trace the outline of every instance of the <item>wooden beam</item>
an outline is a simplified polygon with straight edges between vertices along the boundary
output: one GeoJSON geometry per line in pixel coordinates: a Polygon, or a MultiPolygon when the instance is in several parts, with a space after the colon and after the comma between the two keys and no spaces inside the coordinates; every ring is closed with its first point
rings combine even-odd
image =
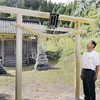
{"type": "Polygon", "coordinates": [[[24,26],[28,28],[35,29],[45,30],[54,31],[59,31],[68,32],[77,31],[75,29],[69,28],[58,27],[54,29],[49,29],[47,26],[39,25],[26,24],[22,24],[22,26],[24,26]]]}
{"type": "Polygon", "coordinates": [[[4,38],[2,38],[2,50],[1,48],[2,52],[2,63],[4,66],[4,50],[5,52],[4,47],[4,38]]]}
{"type": "MultiPolygon", "coordinates": [[[[0,12],[5,13],[9,13],[16,14],[20,12],[23,14],[21,15],[32,16],[36,17],[47,18],[48,19],[50,15],[50,13],[38,11],[30,10],[23,9],[17,8],[12,7],[0,6],[0,12]]],[[[90,24],[94,23],[94,20],[93,19],[83,18],[71,16],[63,15],[59,15],[59,20],[70,21],[76,22],[76,21],[80,20],[81,23],[90,23],[90,24]]]]}
{"type": "Polygon", "coordinates": [[[27,65],[29,65],[29,39],[27,39],[27,65]]]}
{"type": "MultiPolygon", "coordinates": [[[[15,34],[9,34],[5,33],[5,34],[0,33],[0,35],[1,39],[3,35],[4,38],[15,38],[13,37],[17,35],[15,34]]],[[[23,38],[25,36],[30,36],[28,37],[36,36],[33,34],[22,34],[23,38]]]]}

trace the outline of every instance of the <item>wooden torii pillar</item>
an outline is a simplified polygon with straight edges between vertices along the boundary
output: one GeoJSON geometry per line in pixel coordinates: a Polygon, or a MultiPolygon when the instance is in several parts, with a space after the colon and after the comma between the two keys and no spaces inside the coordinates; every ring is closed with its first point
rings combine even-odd
{"type": "MultiPolygon", "coordinates": [[[[48,19],[50,15],[50,13],[43,12],[30,10],[16,8],[3,6],[0,6],[0,12],[5,13],[16,14],[17,16],[17,21],[18,23],[24,25],[22,26],[26,26],[30,28],[40,29],[45,30],[43,29],[47,30],[62,31],[66,31],[68,32],[78,30],[80,29],[80,23],[90,23],[90,24],[94,23],[94,20],[92,19],[83,18],[70,16],[64,15],[59,15],[59,20],[70,21],[72,21],[76,23],[76,29],[62,28],[58,27],[57,29],[50,29],[46,27],[48,26],[38,25],[38,28],[36,25],[32,25],[22,24],[22,17],[23,15],[37,17],[46,18],[48,19]]],[[[21,86],[22,78],[22,33],[21,29],[17,28],[16,39],[16,97],[15,95],[16,99],[17,100],[22,100],[22,94],[21,90],[22,84],[21,86]]],[[[76,69],[75,76],[76,74],[75,81],[75,100],[79,100],[80,98],[80,35],[76,35],[75,48],[76,65],[76,69]]]]}
{"type": "MultiPolygon", "coordinates": [[[[80,35],[76,35],[75,38],[75,55],[76,61],[75,74],[75,99],[79,99],[80,95],[80,35]]],[[[79,30],[80,28],[80,23],[79,19],[76,23],[76,30],[79,30]]]]}

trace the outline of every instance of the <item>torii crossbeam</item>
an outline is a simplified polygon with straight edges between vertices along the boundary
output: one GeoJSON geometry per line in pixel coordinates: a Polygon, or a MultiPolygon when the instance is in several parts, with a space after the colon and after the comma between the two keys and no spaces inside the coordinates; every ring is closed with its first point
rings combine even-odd
{"type": "MultiPolygon", "coordinates": [[[[16,42],[16,96],[15,96],[16,98],[14,99],[19,100],[23,100],[21,99],[22,97],[21,87],[22,77],[22,30],[18,28],[17,27],[16,42]]],[[[50,14],[46,12],[45,12],[30,10],[23,9],[10,7],[2,6],[0,6],[0,12],[5,13],[15,14],[17,15],[16,19],[17,17],[17,23],[20,25],[25,27],[26,26],[27,26],[25,23],[23,26],[22,22],[22,17],[23,15],[37,17],[46,18],[48,19],[50,14]]],[[[75,99],[78,99],[79,100],[80,96],[80,34],[76,34],[75,37],[76,37],[75,46],[75,51],[76,63],[76,67],[75,71],[76,69],[75,76],[76,74],[75,81],[75,99]]],[[[93,24],[94,22],[94,20],[92,19],[83,18],[70,16],[64,15],[59,15],[59,20],[70,21],[75,22],[76,24],[76,29],[60,28],[58,26],[57,30],[56,28],[55,31],[62,31],[60,30],[67,32],[80,31],[80,23],[86,23],[93,24]]],[[[49,29],[45,26],[38,26],[38,29],[42,29],[40,28],[47,30],[53,30],[55,29],[49,29]]],[[[31,26],[33,25],[29,25],[28,24],[29,28],[35,27],[33,28],[37,28],[36,27],[35,25],[31,26]]]]}

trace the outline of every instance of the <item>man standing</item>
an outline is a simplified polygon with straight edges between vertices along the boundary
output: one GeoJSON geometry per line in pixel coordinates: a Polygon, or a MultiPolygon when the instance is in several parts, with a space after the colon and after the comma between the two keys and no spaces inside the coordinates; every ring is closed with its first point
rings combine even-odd
{"type": "Polygon", "coordinates": [[[84,98],[86,100],[96,100],[95,89],[95,81],[97,80],[99,69],[99,56],[97,52],[93,50],[95,48],[96,44],[96,42],[92,40],[88,42],[87,45],[87,51],[85,52],[84,53],[82,57],[82,64],[81,79],[83,80],[83,84],[84,98]]]}

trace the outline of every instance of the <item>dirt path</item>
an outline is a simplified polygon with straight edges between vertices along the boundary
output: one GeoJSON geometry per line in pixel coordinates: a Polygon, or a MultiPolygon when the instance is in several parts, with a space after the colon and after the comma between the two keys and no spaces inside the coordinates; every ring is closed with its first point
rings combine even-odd
{"type": "MultiPolygon", "coordinates": [[[[30,84],[26,85],[28,86],[23,85],[22,88],[22,99],[25,100],[67,100],[71,97],[74,96],[73,93],[70,92],[73,92],[73,88],[72,88],[65,86],[60,86],[60,84],[56,85],[58,87],[51,87],[54,85],[50,85],[46,86],[46,84],[42,85],[40,84],[34,85],[34,83],[30,84]],[[68,91],[69,90],[71,91],[68,91]]],[[[13,84],[9,84],[11,85],[4,86],[0,86],[0,100],[9,100],[7,99],[11,100],[15,100],[15,85],[13,84]]]]}

